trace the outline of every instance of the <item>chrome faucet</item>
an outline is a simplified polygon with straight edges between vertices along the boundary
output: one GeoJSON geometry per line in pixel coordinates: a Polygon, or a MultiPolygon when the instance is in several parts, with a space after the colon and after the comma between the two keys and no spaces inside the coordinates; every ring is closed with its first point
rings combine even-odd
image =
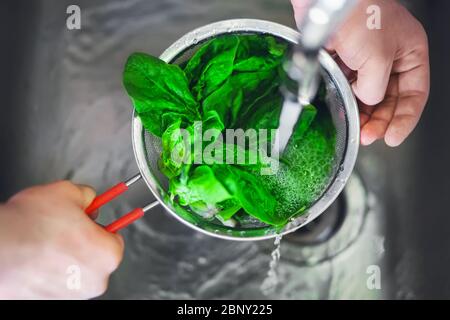
{"type": "Polygon", "coordinates": [[[316,95],[320,81],[320,66],[318,58],[319,52],[329,39],[333,32],[344,19],[358,0],[313,0],[307,10],[298,26],[302,35],[297,46],[294,49],[291,58],[285,63],[284,68],[288,80],[287,82],[295,83],[295,89],[288,85],[283,87],[284,101],[280,121],[272,151],[272,156],[278,156],[283,153],[302,111],[303,106],[309,105],[316,95]]]}

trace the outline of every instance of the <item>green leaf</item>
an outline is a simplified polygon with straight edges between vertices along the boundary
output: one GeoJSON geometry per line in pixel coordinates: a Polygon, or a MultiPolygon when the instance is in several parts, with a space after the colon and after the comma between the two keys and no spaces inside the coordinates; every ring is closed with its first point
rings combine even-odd
{"type": "Polygon", "coordinates": [[[180,198],[180,204],[187,205],[196,202],[201,201],[207,204],[215,204],[231,198],[231,196],[227,190],[217,178],[211,168],[205,165],[196,167],[187,183],[184,185],[175,181],[172,191],[180,198]]]}
{"type": "Polygon", "coordinates": [[[189,204],[190,209],[199,215],[206,219],[210,219],[214,217],[217,213],[220,210],[214,205],[208,204],[202,201],[198,201],[189,204]]]}
{"type": "Polygon", "coordinates": [[[237,127],[241,127],[246,129],[250,128],[259,129],[277,129],[279,125],[279,121],[282,104],[282,97],[279,91],[279,87],[277,83],[275,83],[265,92],[261,94],[261,96],[256,99],[253,104],[248,107],[247,116],[243,116],[238,122],[237,127]]]}
{"type": "Polygon", "coordinates": [[[230,36],[223,36],[210,41],[201,47],[190,60],[184,69],[190,82],[191,87],[198,101],[202,103],[202,109],[204,113],[215,109],[226,127],[234,127],[239,118],[245,118],[245,113],[249,112],[249,108],[259,96],[277,84],[277,71],[286,50],[286,46],[278,43],[272,36],[250,36],[239,37],[232,35],[230,36]]]}
{"type": "Polygon", "coordinates": [[[219,88],[204,100],[202,107],[204,112],[208,112],[211,110],[216,110],[221,118],[226,127],[231,128],[235,126],[238,119],[246,119],[245,115],[261,94],[274,85],[276,72],[272,71],[257,71],[246,73],[238,73],[232,76],[219,88]]]}
{"type": "Polygon", "coordinates": [[[202,121],[203,132],[205,132],[212,129],[219,133],[223,131],[225,127],[225,126],[221,118],[216,110],[208,110],[204,115],[202,121]]]}
{"type": "Polygon", "coordinates": [[[267,64],[267,60],[265,58],[261,57],[253,56],[239,62],[234,66],[234,71],[244,72],[248,72],[258,70],[262,70],[266,71],[268,69],[273,68],[273,66],[267,64]]]}
{"type": "Polygon", "coordinates": [[[212,111],[218,112],[217,113],[223,123],[228,127],[230,123],[230,119],[232,118],[232,112],[230,112],[230,105],[232,110],[236,113],[240,110],[242,103],[242,90],[234,86],[230,81],[229,78],[224,84],[204,100],[202,107],[205,114],[212,111]]]}
{"type": "Polygon", "coordinates": [[[246,149],[241,146],[237,144],[231,144],[222,142],[221,145],[217,146],[217,149],[220,149],[220,154],[208,154],[208,152],[204,152],[203,157],[203,162],[210,165],[217,164],[224,164],[228,162],[233,164],[239,167],[248,167],[254,170],[261,168],[262,164],[257,150],[251,149],[246,149]],[[244,159],[241,161],[239,160],[244,159]]]}
{"type": "MultiPolygon", "coordinates": [[[[334,150],[335,130],[320,103],[318,111],[313,105],[305,107],[294,131],[285,161],[279,169],[283,171],[282,180],[277,176],[260,176],[260,170],[264,164],[257,153],[256,164],[249,162],[255,155],[253,149],[236,144],[223,143],[223,150],[215,149],[215,143],[223,142],[219,134],[227,128],[258,129],[277,129],[283,100],[279,90],[280,82],[280,70],[287,48],[286,44],[271,36],[253,35],[225,35],[204,43],[182,67],[168,64],[154,57],[139,53],[131,55],[126,64],[124,74],[124,85],[145,128],[162,139],[162,152],[159,164],[162,173],[169,178],[169,201],[175,205],[188,206],[191,210],[180,211],[183,218],[198,225],[218,227],[212,220],[214,216],[226,225],[232,226],[236,223],[246,224],[256,218],[276,229],[286,224],[291,216],[305,209],[314,200],[319,189],[315,187],[326,180],[334,150]],[[238,154],[245,154],[245,163],[230,165],[218,163],[217,151],[223,151],[223,158],[230,151],[236,163],[238,154]],[[201,127],[203,133],[213,129],[210,141],[214,148],[207,149],[212,145],[202,142],[200,150],[192,149],[201,127]],[[200,151],[205,164],[205,155],[209,165],[198,165],[194,160],[200,151]],[[184,127],[191,135],[191,140],[186,144],[180,133],[184,127]]],[[[323,99],[321,92],[318,99],[323,99]]]]}
{"type": "Polygon", "coordinates": [[[161,160],[159,163],[159,167],[162,173],[166,175],[169,179],[178,176],[181,172],[183,164],[189,164],[192,162],[191,149],[191,136],[189,132],[184,131],[190,135],[182,136],[181,120],[178,120],[170,125],[162,135],[162,153],[161,160]]]}
{"type": "Polygon", "coordinates": [[[216,38],[208,42],[199,49],[189,61],[184,70],[189,80],[192,91],[198,102],[201,101],[218,88],[233,72],[234,61],[239,42],[239,38],[234,35],[229,35],[216,38]]]}
{"type": "Polygon", "coordinates": [[[288,46],[284,43],[277,41],[273,36],[265,35],[267,36],[257,35],[249,35],[240,38],[240,45],[238,49],[237,56],[237,62],[244,60],[252,56],[260,56],[265,57],[268,59],[273,58],[277,58],[282,59],[284,56],[288,46]]]}
{"type": "Polygon", "coordinates": [[[128,58],[123,75],[123,83],[133,103],[135,110],[141,118],[145,128],[157,136],[161,136],[167,126],[167,122],[163,124],[162,116],[167,113],[177,116],[185,121],[193,121],[199,118],[198,108],[198,104],[192,95],[189,89],[187,80],[183,72],[178,66],[168,64],[159,59],[143,53],[134,53],[128,58]]]}
{"type": "Polygon", "coordinates": [[[224,221],[226,221],[230,219],[241,209],[241,205],[235,200],[233,199],[229,199],[231,200],[226,200],[222,202],[217,205],[218,209],[220,210],[218,214],[224,221]]]}
{"type": "Polygon", "coordinates": [[[317,113],[317,109],[311,104],[310,105],[304,106],[299,119],[296,125],[293,133],[290,139],[290,143],[295,143],[293,144],[299,143],[309,128],[315,118],[317,113]]]}
{"type": "Polygon", "coordinates": [[[276,210],[277,201],[273,195],[267,191],[258,178],[250,173],[230,165],[214,165],[212,168],[216,176],[222,183],[228,191],[247,213],[265,223],[276,226],[284,224],[286,219],[277,215],[276,210]]]}

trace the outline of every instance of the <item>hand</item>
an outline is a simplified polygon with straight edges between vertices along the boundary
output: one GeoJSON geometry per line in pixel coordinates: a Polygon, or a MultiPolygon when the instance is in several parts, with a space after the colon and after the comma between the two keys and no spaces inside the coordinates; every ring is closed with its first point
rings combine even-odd
{"type": "MultiPolygon", "coordinates": [[[[359,102],[361,129],[361,144],[369,145],[378,139],[384,139],[386,144],[390,146],[399,146],[411,132],[417,124],[428,98],[430,82],[430,73],[427,36],[421,24],[403,7],[394,0],[360,0],[353,12],[332,38],[327,46],[328,50],[336,52],[348,68],[357,72],[357,79],[352,85],[353,90],[359,102]],[[365,12],[370,5],[378,5],[381,10],[381,30],[370,30],[367,26],[367,20],[370,16],[365,12]]],[[[297,22],[301,19],[310,0],[292,0],[297,22]]]]}
{"type": "Polygon", "coordinates": [[[107,232],[84,213],[84,209],[88,206],[95,196],[95,191],[88,187],[77,185],[64,181],[27,189],[14,196],[5,204],[0,206],[0,299],[82,299],[95,297],[105,292],[109,276],[118,266],[122,258],[124,245],[121,237],[107,232]],[[79,276],[80,281],[70,284],[70,277],[79,276]],[[77,282],[80,286],[77,290],[77,282]]]}

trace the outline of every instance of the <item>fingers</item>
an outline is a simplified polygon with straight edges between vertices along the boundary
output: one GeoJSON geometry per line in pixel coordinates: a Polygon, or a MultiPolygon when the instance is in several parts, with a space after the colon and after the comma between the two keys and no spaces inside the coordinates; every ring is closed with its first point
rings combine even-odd
{"type": "Polygon", "coordinates": [[[400,145],[413,130],[417,124],[425,107],[429,92],[430,82],[430,75],[428,59],[428,51],[426,50],[419,60],[419,64],[409,66],[408,70],[399,74],[399,93],[397,105],[391,121],[385,135],[385,143],[390,146],[394,147],[400,145]]]}
{"type": "Polygon", "coordinates": [[[375,105],[381,102],[384,98],[389,81],[392,67],[393,57],[371,57],[357,70],[357,80],[351,85],[356,96],[364,103],[368,105],[375,105]]]}
{"type": "Polygon", "coordinates": [[[392,118],[396,105],[396,100],[393,96],[392,98],[386,98],[383,102],[376,106],[368,106],[373,109],[370,115],[367,120],[364,124],[362,122],[361,137],[361,144],[366,146],[371,144],[375,141],[384,137],[389,124],[392,118]]]}
{"type": "Polygon", "coordinates": [[[399,97],[398,104],[393,117],[386,132],[385,138],[385,142],[388,146],[395,147],[401,144],[414,129],[418,122],[425,105],[424,93],[418,93],[399,97]]]}
{"type": "MultiPolygon", "coordinates": [[[[355,28],[359,28],[366,25],[365,5],[361,4],[338,30],[338,31],[327,45],[327,50],[336,50],[341,60],[341,65],[347,66],[347,76],[351,77],[351,70],[357,70],[357,79],[352,86],[357,97],[366,105],[375,105],[379,103],[383,100],[389,80],[394,59],[395,50],[391,43],[384,43],[384,39],[377,35],[371,34],[371,38],[367,40],[367,34],[355,32],[355,28]]],[[[301,20],[310,3],[310,0],[291,0],[294,10],[297,23],[301,20]]]]}
{"type": "Polygon", "coordinates": [[[357,78],[357,72],[356,72],[348,67],[337,53],[335,53],[331,55],[341,70],[344,74],[350,84],[352,84],[357,78]]]}
{"type": "Polygon", "coordinates": [[[428,96],[429,84],[429,75],[426,64],[423,69],[421,67],[411,69],[413,70],[391,76],[385,99],[379,104],[375,106],[370,106],[360,103],[361,135],[361,145],[369,145],[378,139],[384,138],[386,145],[394,147],[400,145],[412,131],[418,123],[424,108],[428,96]],[[422,90],[406,90],[416,88],[422,90]]]}
{"type": "Polygon", "coordinates": [[[101,227],[103,236],[101,243],[98,247],[101,248],[101,253],[103,256],[103,266],[107,272],[112,272],[117,269],[121,262],[123,258],[124,250],[124,241],[121,235],[108,232],[101,227]]]}
{"type": "MultiPolygon", "coordinates": [[[[49,195],[53,195],[53,198],[57,197],[61,199],[67,199],[74,202],[78,207],[84,211],[92,202],[96,196],[96,191],[91,187],[87,185],[79,184],[75,184],[69,181],[64,180],[51,183],[43,187],[48,189],[45,193],[49,195]]],[[[95,219],[98,212],[90,215],[95,219]]]]}
{"type": "Polygon", "coordinates": [[[82,202],[82,208],[84,209],[88,207],[92,202],[96,196],[96,191],[91,187],[87,185],[79,184],[75,185],[78,187],[81,192],[82,202]]]}
{"type": "Polygon", "coordinates": [[[382,102],[375,106],[369,106],[359,101],[360,117],[365,120],[361,122],[361,144],[366,146],[371,144],[376,140],[383,138],[390,123],[397,105],[398,87],[398,75],[393,75],[390,79],[385,98],[382,102]]]}
{"type": "Polygon", "coordinates": [[[121,234],[113,234],[113,235],[116,239],[116,240],[118,243],[118,247],[120,251],[120,254],[122,257],[124,249],[125,245],[124,244],[124,240],[121,234]]]}
{"type": "MultiPolygon", "coordinates": [[[[85,210],[92,202],[95,199],[96,195],[96,191],[91,187],[87,185],[79,184],[77,185],[81,192],[83,200],[82,209],[85,210]]],[[[94,220],[98,219],[97,218],[99,213],[98,209],[90,214],[88,216],[94,220]]]]}
{"type": "Polygon", "coordinates": [[[85,185],[79,184],[75,184],[69,181],[59,181],[51,185],[51,187],[54,187],[55,191],[59,193],[63,196],[68,197],[74,200],[79,207],[84,210],[92,202],[96,195],[95,191],[92,187],[85,185]]]}
{"type": "MultiPolygon", "coordinates": [[[[374,109],[372,106],[368,106],[358,100],[358,104],[360,121],[360,125],[361,129],[365,126],[365,124],[369,121],[374,109]]],[[[366,145],[367,144],[361,143],[364,145],[366,145]]],[[[362,131],[361,134],[362,136],[362,131]]]]}

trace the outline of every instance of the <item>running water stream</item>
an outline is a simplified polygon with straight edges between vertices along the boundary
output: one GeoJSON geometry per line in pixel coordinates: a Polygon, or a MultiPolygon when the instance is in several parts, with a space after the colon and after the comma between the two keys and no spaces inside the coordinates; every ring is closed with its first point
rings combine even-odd
{"type": "Polygon", "coordinates": [[[280,253],[282,235],[277,235],[274,242],[274,249],[271,254],[271,260],[269,264],[269,270],[266,277],[263,282],[260,288],[263,294],[267,296],[275,292],[276,288],[279,283],[278,270],[279,260],[280,262],[281,251],[280,253]]]}

